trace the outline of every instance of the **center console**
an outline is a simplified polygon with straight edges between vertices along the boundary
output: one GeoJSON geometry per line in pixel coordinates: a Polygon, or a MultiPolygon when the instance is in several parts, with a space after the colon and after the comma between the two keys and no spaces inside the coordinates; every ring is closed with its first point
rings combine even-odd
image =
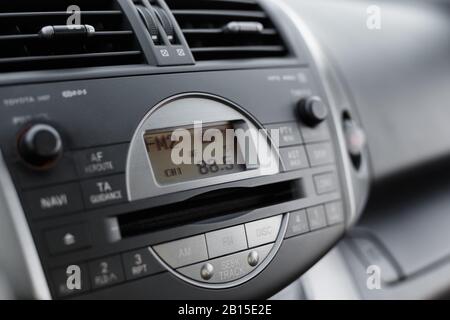
{"type": "MultiPolygon", "coordinates": [[[[13,197],[7,199],[17,210],[6,214],[25,216],[11,225],[24,224],[37,254],[33,261],[38,267],[31,274],[31,282],[43,277],[34,298],[75,299],[128,298],[141,299],[186,298],[196,299],[247,298],[266,298],[299,276],[333,246],[357,216],[352,176],[357,170],[352,162],[357,156],[348,154],[342,123],[342,114],[327,90],[307,44],[287,13],[272,2],[264,1],[260,10],[271,17],[286,44],[287,56],[248,61],[203,61],[205,53],[186,42],[193,35],[173,22],[178,43],[171,43],[163,23],[157,24],[169,41],[166,48],[191,50],[188,57],[198,52],[197,62],[173,61],[171,66],[156,66],[159,60],[144,50],[148,45],[143,34],[142,10],[155,7],[166,12],[170,20],[179,13],[178,2],[146,1],[137,9],[131,1],[118,1],[117,5],[127,16],[148,61],[154,61],[154,67],[101,70],[96,74],[85,70],[69,71],[65,81],[55,79],[50,71],[42,71],[39,80],[20,84],[6,84],[0,87],[0,141],[3,190],[13,187],[13,197]],[[197,123],[216,130],[250,128],[260,132],[246,138],[256,142],[264,132],[266,144],[274,147],[266,154],[257,154],[258,164],[269,157],[271,165],[223,165],[175,166],[169,160],[170,141],[167,137],[175,128],[193,132],[197,123]],[[76,273],[81,276],[78,286],[70,287],[68,283],[76,273]],[[272,132],[276,132],[279,143],[273,144],[272,132]]],[[[160,43],[151,43],[152,53],[167,49],[160,43]]],[[[236,157],[243,151],[238,141],[231,156],[236,157]]]]}

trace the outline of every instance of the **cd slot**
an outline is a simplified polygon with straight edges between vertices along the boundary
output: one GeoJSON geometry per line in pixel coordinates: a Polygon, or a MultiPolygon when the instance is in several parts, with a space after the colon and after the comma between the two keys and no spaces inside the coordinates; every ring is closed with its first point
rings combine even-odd
{"type": "Polygon", "coordinates": [[[185,201],[125,214],[118,216],[117,218],[122,238],[126,238],[143,234],[159,229],[178,226],[188,223],[206,219],[234,214],[249,212],[253,210],[278,204],[302,198],[304,197],[304,191],[302,187],[302,179],[298,179],[253,187],[222,189],[196,196],[185,201]]]}

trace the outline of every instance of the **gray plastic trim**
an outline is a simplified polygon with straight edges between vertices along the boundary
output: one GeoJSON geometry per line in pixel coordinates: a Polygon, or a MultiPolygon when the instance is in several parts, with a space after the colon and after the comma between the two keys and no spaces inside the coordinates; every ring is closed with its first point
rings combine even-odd
{"type": "Polygon", "coordinates": [[[50,292],[39,257],[22,207],[17,193],[3,157],[0,150],[0,255],[0,264],[5,280],[14,285],[13,295],[17,298],[36,299],[47,300],[51,299],[50,292]]]}
{"type": "Polygon", "coordinates": [[[323,86],[331,111],[332,118],[336,128],[337,138],[341,159],[343,163],[343,167],[345,183],[348,191],[348,199],[350,211],[350,214],[347,220],[347,228],[355,224],[358,217],[356,210],[356,204],[354,187],[351,173],[352,165],[347,155],[347,151],[345,139],[343,131],[341,130],[340,121],[341,117],[337,110],[338,110],[332,85],[328,80],[327,74],[329,73],[330,64],[328,62],[318,42],[302,19],[287,5],[283,2],[278,0],[262,0],[277,6],[281,11],[295,26],[299,33],[302,37],[311,55],[323,86]]]}

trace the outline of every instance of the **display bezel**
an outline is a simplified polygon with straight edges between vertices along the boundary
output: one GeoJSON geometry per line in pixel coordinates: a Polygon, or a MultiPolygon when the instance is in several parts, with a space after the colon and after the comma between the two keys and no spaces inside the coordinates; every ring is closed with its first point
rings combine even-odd
{"type": "MultiPolygon", "coordinates": [[[[269,158],[270,165],[262,165],[255,169],[231,174],[166,185],[160,185],[156,180],[148,155],[147,150],[143,136],[146,131],[159,130],[164,128],[185,127],[199,120],[204,123],[227,122],[235,121],[245,124],[253,133],[253,141],[257,141],[258,138],[266,140],[268,145],[272,145],[271,139],[264,132],[258,130],[264,128],[251,115],[237,105],[230,101],[214,95],[205,93],[185,93],[168,98],[152,108],[142,120],[134,134],[131,142],[127,160],[126,180],[129,201],[132,201],[186,191],[192,194],[201,193],[201,187],[218,188],[224,183],[233,182],[280,173],[279,162],[279,156],[277,148],[270,147],[270,154],[264,156],[269,158]]],[[[258,160],[262,159],[258,153],[258,160]]]]}

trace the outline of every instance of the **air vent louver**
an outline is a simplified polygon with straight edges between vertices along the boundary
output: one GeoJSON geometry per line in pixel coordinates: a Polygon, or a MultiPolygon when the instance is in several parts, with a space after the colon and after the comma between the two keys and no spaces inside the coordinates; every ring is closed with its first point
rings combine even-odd
{"type": "Polygon", "coordinates": [[[114,0],[3,0],[0,3],[0,72],[7,72],[66,68],[138,64],[143,63],[143,57],[132,30],[119,6],[114,0]],[[52,39],[47,39],[38,33],[42,28],[48,26],[67,26],[67,21],[71,14],[67,12],[68,7],[74,5],[80,8],[80,24],[95,27],[95,32],[92,36],[69,37],[63,36],[52,39]]]}
{"type": "Polygon", "coordinates": [[[182,30],[196,60],[240,59],[253,58],[281,57],[287,55],[287,50],[278,32],[270,19],[261,7],[254,0],[166,0],[182,30]]]}

